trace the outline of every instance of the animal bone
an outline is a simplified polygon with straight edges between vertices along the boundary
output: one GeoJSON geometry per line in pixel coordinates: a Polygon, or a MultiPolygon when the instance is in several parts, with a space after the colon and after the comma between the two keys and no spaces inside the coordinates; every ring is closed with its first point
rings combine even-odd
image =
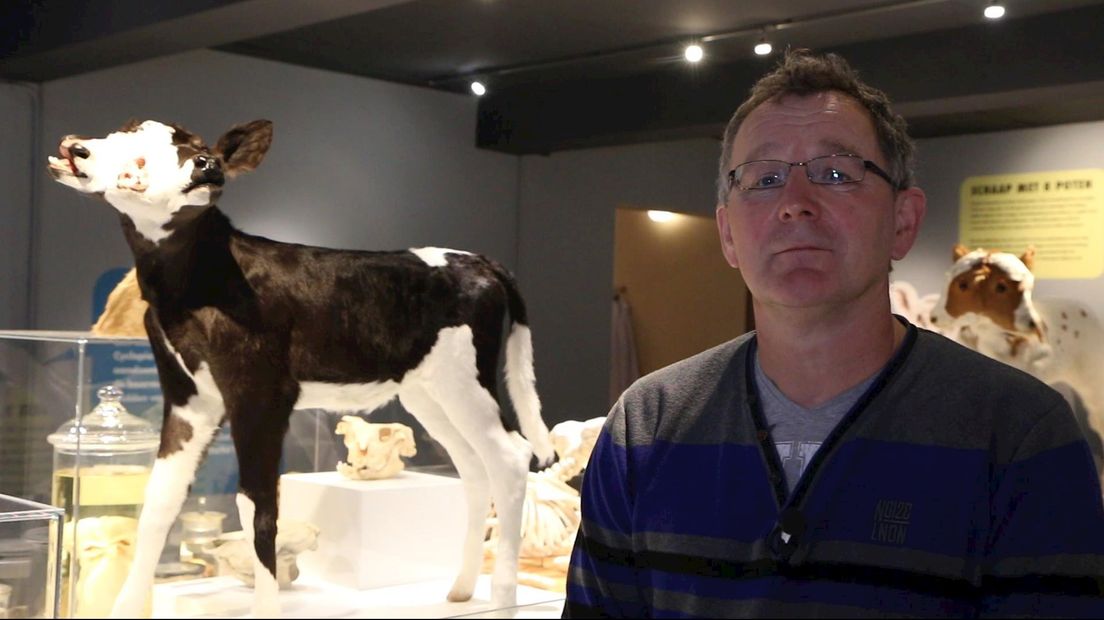
{"type": "Polygon", "coordinates": [[[412,457],[416,455],[416,449],[412,428],[400,423],[370,423],[357,416],[345,415],[336,425],[335,434],[344,436],[344,443],[348,450],[348,462],[339,462],[336,470],[347,478],[364,480],[390,478],[403,469],[405,464],[401,457],[412,457]]]}
{"type": "MultiPolygon", "coordinates": [[[[605,415],[584,421],[569,420],[555,425],[550,432],[559,460],[548,468],[529,474],[523,513],[520,555],[524,558],[545,558],[569,554],[581,521],[579,492],[566,482],[583,472],[605,420],[605,415]]],[[[495,513],[491,511],[488,521],[487,547],[493,546],[498,536],[498,525],[495,513]]]]}
{"type": "MultiPolygon", "coordinates": [[[[318,527],[308,522],[278,519],[277,523],[278,533],[276,537],[277,572],[277,582],[280,588],[287,588],[299,575],[297,556],[304,551],[317,549],[318,527]]],[[[218,560],[220,574],[233,575],[248,586],[254,586],[254,552],[243,531],[225,533],[217,539],[212,553],[218,560]]]]}

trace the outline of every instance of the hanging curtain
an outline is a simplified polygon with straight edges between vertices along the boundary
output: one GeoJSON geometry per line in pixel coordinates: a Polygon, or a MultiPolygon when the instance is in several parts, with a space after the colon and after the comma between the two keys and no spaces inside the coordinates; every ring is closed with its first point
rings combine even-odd
{"type": "Polygon", "coordinates": [[[610,400],[611,405],[620,397],[621,393],[639,377],[639,365],[635,341],[633,334],[630,306],[626,298],[624,286],[614,294],[612,306],[611,337],[611,355],[610,400]]]}

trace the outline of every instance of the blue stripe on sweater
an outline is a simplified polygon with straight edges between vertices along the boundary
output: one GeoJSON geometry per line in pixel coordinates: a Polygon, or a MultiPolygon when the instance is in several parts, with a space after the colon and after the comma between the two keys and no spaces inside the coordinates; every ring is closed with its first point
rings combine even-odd
{"type": "Polygon", "coordinates": [[[1104,519],[1104,510],[1099,483],[1090,473],[1091,457],[1084,443],[1072,443],[1061,447],[1045,451],[999,470],[994,477],[998,484],[993,501],[995,513],[1015,517],[1011,525],[1004,523],[993,523],[994,544],[990,552],[996,561],[1007,557],[1067,554],[1104,554],[1104,538],[1096,528],[1104,519]],[[1067,514],[1077,514],[1077,519],[1066,519],[1067,514]],[[1084,515],[1095,514],[1094,520],[1086,519],[1084,515]]]}
{"type": "Polygon", "coordinates": [[[754,445],[689,445],[658,441],[650,446],[635,448],[630,457],[630,463],[644,465],[633,467],[631,475],[637,482],[634,530],[727,538],[744,542],[751,542],[766,535],[772,527],[777,516],[776,503],[758,447],[754,445]]]}
{"type": "MultiPolygon", "coordinates": [[[[973,610],[972,602],[945,597],[927,596],[905,589],[865,584],[823,580],[799,580],[779,576],[736,581],[696,577],[667,573],[654,573],[652,584],[658,590],[686,593],[713,599],[735,601],[759,599],[773,600],[793,604],[808,604],[814,607],[824,604],[857,607],[889,613],[926,616],[965,615],[973,610]]],[[[662,602],[663,592],[656,592],[657,599],[662,602]]]]}
{"type": "Polygon", "coordinates": [[[1011,594],[1006,597],[994,597],[983,600],[980,606],[981,616],[1006,617],[1098,618],[1104,617],[1104,598],[1097,596],[1069,596],[1033,593],[1011,594]]]}
{"type": "Polygon", "coordinates": [[[859,439],[840,445],[833,458],[807,496],[802,512],[811,517],[810,528],[817,539],[879,544],[959,557],[976,555],[984,546],[984,536],[988,528],[989,506],[983,502],[962,502],[961,497],[984,498],[988,495],[988,455],[985,451],[859,439]],[[900,538],[885,535],[885,527],[899,525],[900,538]]]}

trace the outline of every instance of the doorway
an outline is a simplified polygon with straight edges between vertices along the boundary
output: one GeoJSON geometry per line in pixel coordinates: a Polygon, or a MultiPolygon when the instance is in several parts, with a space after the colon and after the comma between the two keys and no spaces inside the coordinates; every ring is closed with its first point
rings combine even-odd
{"type": "MultiPolygon", "coordinates": [[[[622,207],[616,209],[614,252],[613,292],[615,300],[620,295],[630,308],[632,338],[638,362],[639,374],[643,375],[738,336],[748,329],[748,293],[739,271],[730,267],[722,255],[714,218],[696,214],[672,213],[664,217],[640,208],[622,207]]],[[[616,368],[624,359],[618,345],[614,342],[612,354],[616,356],[611,367],[616,368]]],[[[611,385],[611,395],[625,388],[611,385]]]]}

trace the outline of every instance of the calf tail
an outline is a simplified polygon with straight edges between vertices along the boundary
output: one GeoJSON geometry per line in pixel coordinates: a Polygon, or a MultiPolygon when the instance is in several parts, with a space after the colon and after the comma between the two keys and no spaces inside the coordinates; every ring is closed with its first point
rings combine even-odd
{"type": "Polygon", "coordinates": [[[531,333],[527,324],[526,309],[513,277],[501,266],[495,264],[495,272],[506,291],[510,321],[510,331],[506,344],[506,386],[517,415],[522,434],[529,442],[541,468],[550,464],[555,455],[549,432],[541,416],[541,404],[536,390],[531,333]]]}

